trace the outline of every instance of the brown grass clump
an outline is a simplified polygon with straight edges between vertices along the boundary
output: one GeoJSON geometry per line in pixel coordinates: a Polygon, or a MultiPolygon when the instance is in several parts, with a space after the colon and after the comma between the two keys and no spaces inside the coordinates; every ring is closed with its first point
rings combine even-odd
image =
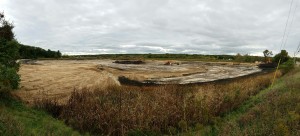
{"type": "Polygon", "coordinates": [[[44,109],[46,112],[51,113],[52,116],[56,118],[60,116],[61,114],[61,113],[63,106],[59,104],[57,100],[53,99],[55,100],[49,99],[42,99],[40,100],[36,100],[34,101],[35,105],[34,104],[35,108],[40,109],[44,109]]]}
{"type": "Polygon", "coordinates": [[[55,103],[47,101],[43,102],[39,102],[39,107],[48,109],[51,112],[59,113],[58,117],[63,120],[69,125],[82,132],[88,132],[92,134],[117,135],[134,134],[144,135],[159,134],[175,134],[179,132],[185,132],[194,127],[218,123],[219,116],[236,108],[252,96],[256,94],[262,89],[270,85],[274,73],[270,73],[264,75],[256,76],[249,78],[243,78],[227,83],[218,84],[190,85],[191,86],[170,85],[146,87],[122,86],[112,86],[105,89],[102,88],[75,90],[72,94],[68,102],[57,110],[57,106],[55,103]],[[53,103],[55,108],[51,107],[51,103],[53,103]]]}
{"type": "MultiPolygon", "coordinates": [[[[255,95],[262,89],[267,87],[271,84],[273,73],[269,73],[267,74],[253,77],[249,78],[245,78],[233,81],[229,83],[217,84],[218,85],[213,84],[205,85],[206,86],[201,86],[198,92],[197,93],[197,98],[201,100],[199,101],[204,101],[206,109],[211,109],[210,115],[219,115],[230,111],[239,106],[246,100],[250,97],[255,95]]],[[[281,76],[280,73],[278,72],[278,76],[281,76]]]]}

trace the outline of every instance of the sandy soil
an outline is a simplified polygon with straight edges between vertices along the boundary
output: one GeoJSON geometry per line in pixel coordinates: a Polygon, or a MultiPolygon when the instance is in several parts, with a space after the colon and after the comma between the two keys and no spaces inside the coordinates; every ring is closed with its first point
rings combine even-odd
{"type": "Polygon", "coordinates": [[[110,84],[117,84],[118,82],[116,77],[107,72],[103,71],[99,71],[97,68],[98,61],[87,60],[81,61],[75,61],[77,60],[67,61],[62,60],[60,61],[56,60],[54,61],[48,60],[50,61],[38,61],[35,65],[27,64],[22,64],[19,73],[21,76],[21,88],[17,91],[13,92],[18,96],[25,102],[31,103],[35,100],[43,98],[54,98],[59,100],[59,102],[65,102],[68,97],[72,91],[76,88],[90,87],[99,86],[104,87],[110,84]]]}

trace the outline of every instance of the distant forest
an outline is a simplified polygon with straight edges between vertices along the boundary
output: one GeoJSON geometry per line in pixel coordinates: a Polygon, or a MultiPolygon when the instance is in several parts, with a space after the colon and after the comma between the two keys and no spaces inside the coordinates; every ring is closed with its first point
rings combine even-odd
{"type": "Polygon", "coordinates": [[[62,55],[60,51],[53,51],[49,49],[47,50],[43,49],[39,47],[35,47],[26,45],[20,44],[19,52],[20,56],[20,58],[25,59],[29,59],[46,58],[60,58],[62,55]]]}
{"type": "Polygon", "coordinates": [[[67,59],[105,59],[124,60],[141,60],[145,59],[166,60],[186,60],[205,61],[228,61],[233,62],[231,61],[238,62],[247,62],[264,61],[265,58],[261,56],[252,56],[247,54],[245,55],[238,54],[236,55],[212,55],[192,54],[170,54],[166,53],[168,54],[111,54],[91,55],[79,55],[69,56],[65,55],[61,57],[67,59]]]}

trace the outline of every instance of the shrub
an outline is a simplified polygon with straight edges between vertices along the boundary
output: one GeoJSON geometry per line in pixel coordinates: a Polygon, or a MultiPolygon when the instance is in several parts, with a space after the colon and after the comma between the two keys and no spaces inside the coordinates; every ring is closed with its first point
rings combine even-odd
{"type": "Polygon", "coordinates": [[[279,68],[282,69],[283,73],[286,73],[293,69],[295,65],[293,60],[291,59],[289,59],[289,60],[280,65],[279,68]]]}
{"type": "Polygon", "coordinates": [[[44,110],[49,113],[51,113],[52,116],[56,118],[58,118],[61,113],[63,106],[59,105],[58,101],[49,99],[43,99],[41,100],[36,100],[34,103],[35,108],[44,110]]]}
{"type": "Polygon", "coordinates": [[[284,63],[290,59],[290,58],[287,51],[285,50],[281,50],[281,52],[275,55],[273,59],[273,62],[279,63],[279,59],[280,60],[280,64],[284,63]]]}
{"type": "Polygon", "coordinates": [[[19,85],[20,78],[15,68],[5,67],[4,65],[0,65],[0,92],[5,92],[10,90],[11,89],[17,89],[19,85]]]}

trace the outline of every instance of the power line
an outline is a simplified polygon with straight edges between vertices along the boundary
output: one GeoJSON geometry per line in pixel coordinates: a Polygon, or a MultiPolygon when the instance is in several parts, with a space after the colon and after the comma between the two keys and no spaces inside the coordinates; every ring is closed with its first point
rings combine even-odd
{"type": "Polygon", "coordinates": [[[296,65],[296,57],[300,51],[300,41],[299,44],[295,52],[294,53],[294,62],[296,65]]]}
{"type": "Polygon", "coordinates": [[[299,44],[294,54],[294,58],[297,54],[298,56],[298,54],[300,51],[300,41],[299,44]]]}
{"type": "MultiPolygon", "coordinates": [[[[285,40],[287,29],[290,18],[291,12],[293,5],[294,0],[291,1],[291,2],[289,11],[288,16],[285,27],[283,36],[281,44],[280,50],[282,50],[286,43],[285,40]]],[[[281,62],[281,58],[282,60],[281,56],[280,58],[276,68],[273,79],[271,86],[272,88],[275,81],[278,69],[281,62]]]]}
{"type": "Polygon", "coordinates": [[[298,2],[300,1],[297,0],[296,5],[294,9],[294,10],[293,14],[292,19],[289,26],[288,25],[288,30],[286,38],[284,43],[282,49],[286,46],[288,40],[291,30],[294,20],[296,12],[298,7],[298,2]]]}
{"type": "Polygon", "coordinates": [[[281,46],[280,45],[280,50],[282,50],[284,43],[286,35],[288,25],[289,19],[290,21],[290,16],[293,4],[294,0],[291,1],[291,2],[289,11],[288,16],[285,27],[284,32],[282,39],[281,46]]]}

